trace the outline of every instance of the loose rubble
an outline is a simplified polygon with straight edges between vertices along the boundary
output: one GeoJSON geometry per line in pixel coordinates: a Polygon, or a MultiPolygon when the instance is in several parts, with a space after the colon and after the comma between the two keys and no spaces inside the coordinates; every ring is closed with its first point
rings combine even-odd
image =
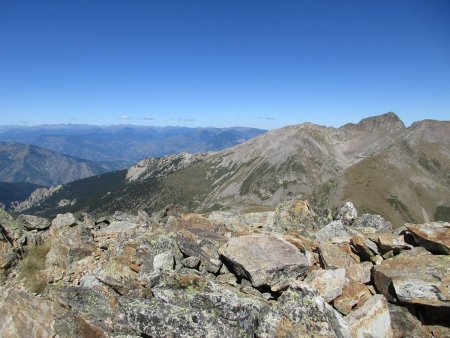
{"type": "Polygon", "coordinates": [[[407,224],[397,231],[379,215],[364,214],[358,217],[356,208],[349,201],[336,211],[314,209],[304,200],[281,202],[274,212],[239,214],[235,212],[213,212],[208,215],[187,213],[185,208],[172,205],[151,215],[141,211],[136,215],[119,212],[100,218],[87,215],[61,214],[52,220],[30,215],[12,216],[0,209],[0,337],[39,337],[48,336],[73,337],[327,337],[449,337],[450,299],[450,264],[449,247],[450,223],[407,224]],[[44,287],[31,291],[33,281],[44,287]]]}

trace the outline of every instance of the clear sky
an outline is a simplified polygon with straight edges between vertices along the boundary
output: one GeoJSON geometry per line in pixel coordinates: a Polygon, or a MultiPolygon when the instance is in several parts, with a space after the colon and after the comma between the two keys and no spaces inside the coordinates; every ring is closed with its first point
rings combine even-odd
{"type": "Polygon", "coordinates": [[[173,125],[198,126],[251,126],[269,129],[307,121],[332,126],[358,121],[364,117],[395,111],[407,125],[416,120],[428,118],[450,120],[450,0],[357,0],[353,1],[291,0],[181,0],[177,1],[165,0],[71,0],[40,1],[0,0],[0,124],[28,124],[61,123],[173,125]]]}

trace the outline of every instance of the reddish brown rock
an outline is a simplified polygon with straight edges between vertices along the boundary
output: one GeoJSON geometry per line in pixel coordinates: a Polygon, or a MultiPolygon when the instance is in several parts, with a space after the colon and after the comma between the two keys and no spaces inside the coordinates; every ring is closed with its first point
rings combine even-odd
{"type": "Polygon", "coordinates": [[[353,282],[365,283],[369,283],[371,279],[371,270],[373,266],[374,265],[370,262],[364,262],[360,263],[357,263],[350,265],[345,268],[346,270],[346,275],[349,280],[353,282]]]}
{"type": "Polygon", "coordinates": [[[419,244],[424,247],[429,251],[436,254],[443,254],[450,255],[450,223],[440,222],[430,222],[432,223],[418,224],[407,224],[405,225],[408,230],[419,244]]]}
{"type": "Polygon", "coordinates": [[[346,316],[353,308],[362,306],[368,299],[372,296],[370,291],[365,284],[360,283],[356,282],[350,282],[344,286],[343,290],[341,295],[334,300],[334,307],[340,312],[346,316]]]}

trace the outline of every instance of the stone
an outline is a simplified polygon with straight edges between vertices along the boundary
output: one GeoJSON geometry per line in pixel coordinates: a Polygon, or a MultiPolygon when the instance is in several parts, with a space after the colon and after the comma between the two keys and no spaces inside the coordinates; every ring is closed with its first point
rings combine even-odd
{"type": "Polygon", "coordinates": [[[307,276],[304,281],[309,284],[316,289],[326,302],[330,302],[340,295],[341,295],[345,282],[345,269],[343,268],[332,270],[315,270],[309,274],[307,276]]]}
{"type": "Polygon", "coordinates": [[[120,307],[123,314],[123,321],[142,335],[154,337],[252,337],[258,323],[258,317],[266,306],[265,301],[241,294],[237,294],[211,282],[203,289],[179,289],[168,292],[166,288],[160,291],[154,289],[155,297],[150,299],[135,299],[123,296],[120,300],[120,307]]]}
{"type": "Polygon", "coordinates": [[[42,217],[31,215],[21,215],[18,217],[18,221],[21,221],[24,225],[24,227],[28,230],[45,230],[49,228],[51,224],[48,220],[42,217]]]}
{"type": "Polygon", "coordinates": [[[295,246],[288,242],[272,235],[255,234],[231,238],[228,243],[223,246],[218,250],[221,257],[237,276],[248,279],[254,287],[270,286],[273,291],[278,291],[288,286],[291,280],[305,275],[308,265],[307,259],[295,246]]]}
{"type": "Polygon", "coordinates": [[[391,325],[393,333],[393,338],[401,338],[405,337],[418,338],[429,337],[431,338],[431,334],[425,329],[420,321],[415,317],[404,307],[399,306],[392,304],[388,304],[391,320],[391,325]]]}
{"type": "Polygon", "coordinates": [[[365,238],[360,236],[355,236],[351,238],[351,243],[352,245],[358,253],[361,258],[361,260],[368,261],[373,261],[374,263],[374,257],[379,253],[375,243],[374,243],[368,239],[365,238]]]}
{"type": "Polygon", "coordinates": [[[375,295],[368,300],[359,308],[351,312],[345,319],[351,329],[351,335],[355,338],[363,338],[367,337],[376,338],[389,338],[393,337],[391,325],[391,320],[387,301],[383,295],[375,295]]]}
{"type": "Polygon", "coordinates": [[[416,256],[405,256],[399,255],[393,258],[386,260],[380,265],[375,266],[373,275],[376,288],[380,292],[391,302],[399,301],[403,303],[414,304],[419,304],[437,307],[450,307],[450,294],[449,290],[450,280],[450,256],[444,255],[433,255],[429,253],[416,256]]]}
{"type": "Polygon", "coordinates": [[[108,226],[104,227],[100,230],[97,233],[98,236],[107,235],[118,234],[132,231],[138,227],[138,224],[133,222],[127,221],[112,221],[108,226]]]}
{"type": "Polygon", "coordinates": [[[405,244],[404,236],[399,236],[389,233],[380,233],[373,237],[373,238],[378,244],[381,252],[384,253],[388,252],[392,250],[394,254],[397,254],[403,250],[408,250],[412,248],[412,246],[406,243],[405,244]]]}
{"type": "Polygon", "coordinates": [[[51,247],[46,257],[45,267],[48,269],[54,267],[66,270],[74,263],[92,254],[96,248],[91,231],[91,230],[82,225],[74,227],[55,227],[51,242],[51,247]]]}
{"type": "Polygon", "coordinates": [[[310,227],[314,227],[316,215],[312,209],[309,205],[307,201],[299,200],[292,200],[290,201],[286,201],[280,202],[277,206],[275,210],[275,223],[281,227],[286,230],[293,227],[297,226],[310,227]]]}
{"type": "Polygon", "coordinates": [[[194,256],[189,256],[191,257],[184,258],[181,262],[182,265],[186,267],[192,269],[197,269],[200,263],[200,259],[198,257],[194,256]]]}
{"type": "Polygon", "coordinates": [[[369,227],[373,228],[377,231],[375,232],[384,231],[392,231],[392,224],[384,219],[381,215],[371,214],[364,214],[355,219],[355,220],[352,225],[353,227],[358,228],[364,228],[369,227]]]}
{"type": "Polygon", "coordinates": [[[173,270],[175,264],[174,257],[171,251],[167,251],[167,252],[162,253],[155,256],[153,262],[153,266],[155,270],[173,270]]]}
{"type": "Polygon", "coordinates": [[[351,310],[355,307],[359,307],[367,301],[372,295],[370,291],[365,284],[357,282],[348,282],[344,287],[341,295],[336,298],[333,303],[334,307],[341,313],[345,315],[349,314],[351,310]]]}
{"type": "Polygon", "coordinates": [[[273,304],[271,308],[263,313],[259,326],[255,333],[256,337],[264,338],[275,337],[336,337],[343,338],[351,337],[350,330],[348,326],[340,314],[329,305],[324,300],[313,287],[304,282],[296,281],[278,298],[277,302],[273,304]]]}
{"type": "Polygon", "coordinates": [[[345,225],[351,225],[353,222],[357,217],[357,211],[352,202],[346,202],[339,208],[334,216],[335,221],[336,220],[341,220],[341,222],[345,225]]]}
{"type": "Polygon", "coordinates": [[[42,299],[33,296],[24,292],[14,292],[10,294],[5,294],[0,297],[0,336],[13,338],[30,337],[52,337],[56,335],[56,331],[54,327],[54,310],[51,303],[42,299]]]}
{"type": "Polygon", "coordinates": [[[346,244],[342,245],[334,245],[330,243],[323,243],[319,248],[320,257],[322,264],[325,269],[335,269],[343,267],[347,267],[358,262],[352,254],[350,245],[346,244]]]}
{"type": "Polygon", "coordinates": [[[52,220],[52,228],[57,229],[63,228],[66,227],[71,227],[77,224],[78,224],[78,222],[74,215],[71,213],[67,213],[63,214],[57,214],[56,218],[52,220]]]}
{"type": "Polygon", "coordinates": [[[432,253],[450,255],[450,223],[442,222],[429,222],[431,223],[419,224],[404,224],[408,230],[414,237],[415,241],[432,253]]]}
{"type": "Polygon", "coordinates": [[[374,265],[370,262],[365,262],[357,263],[350,265],[345,268],[346,270],[346,275],[349,280],[353,282],[357,282],[366,284],[370,282],[371,280],[371,270],[373,266],[374,265]]]}
{"type": "Polygon", "coordinates": [[[337,220],[328,224],[321,229],[316,233],[316,240],[319,242],[324,242],[336,237],[347,237],[349,234],[345,229],[343,224],[341,220],[337,220]]]}

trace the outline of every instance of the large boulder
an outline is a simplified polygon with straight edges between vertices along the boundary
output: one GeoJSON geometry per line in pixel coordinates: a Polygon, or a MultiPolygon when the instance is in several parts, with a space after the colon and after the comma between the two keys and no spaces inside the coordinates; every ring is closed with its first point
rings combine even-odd
{"type": "Polygon", "coordinates": [[[351,336],[349,328],[340,314],[324,301],[313,287],[301,281],[296,281],[280,296],[278,300],[269,310],[262,314],[259,327],[256,332],[256,336],[261,338],[278,337],[333,337],[346,338],[351,336]]]}
{"type": "Polygon", "coordinates": [[[343,314],[346,315],[355,307],[360,307],[371,297],[371,293],[367,286],[364,284],[356,282],[350,282],[345,285],[340,296],[335,299],[333,304],[336,309],[343,314]]]}
{"type": "Polygon", "coordinates": [[[419,255],[400,255],[390,259],[386,260],[380,265],[374,267],[374,280],[377,290],[383,294],[389,301],[394,302],[397,300],[403,303],[418,304],[440,307],[450,307],[450,294],[449,290],[450,278],[450,256],[444,255],[435,255],[423,253],[419,255]]]}
{"type": "Polygon", "coordinates": [[[405,225],[408,230],[413,236],[416,241],[417,242],[431,252],[437,254],[443,254],[450,255],[450,223],[438,222],[430,222],[432,223],[418,224],[407,224],[405,225]]]}
{"type": "Polygon", "coordinates": [[[391,320],[387,301],[383,295],[375,295],[363,304],[364,305],[350,313],[345,319],[349,326],[351,327],[352,337],[357,338],[363,338],[367,337],[376,338],[389,338],[393,337],[391,325],[391,320]]]}
{"type": "Polygon", "coordinates": [[[343,267],[347,267],[351,265],[359,262],[359,258],[357,255],[353,254],[350,245],[346,243],[342,245],[334,245],[330,243],[322,243],[319,248],[320,258],[323,265],[325,269],[335,269],[343,267]]]}
{"type": "Polygon", "coordinates": [[[415,317],[404,307],[398,306],[393,304],[389,304],[389,309],[391,320],[391,325],[393,333],[393,338],[400,338],[407,337],[416,338],[431,337],[431,334],[424,328],[419,320],[415,317]]]}
{"type": "Polygon", "coordinates": [[[273,235],[254,234],[230,239],[229,242],[220,248],[219,252],[222,258],[238,277],[246,279],[250,281],[254,287],[259,287],[268,286],[275,292],[287,287],[292,280],[305,275],[308,266],[308,262],[305,256],[292,244],[273,235]]]}

